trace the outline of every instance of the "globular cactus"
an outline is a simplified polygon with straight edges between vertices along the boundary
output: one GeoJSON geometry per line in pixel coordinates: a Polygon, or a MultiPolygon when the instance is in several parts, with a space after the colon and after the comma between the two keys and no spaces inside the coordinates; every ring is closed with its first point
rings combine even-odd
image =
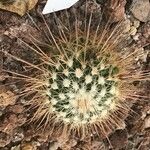
{"type": "Polygon", "coordinates": [[[137,81],[149,80],[149,71],[142,71],[137,67],[135,59],[144,54],[134,45],[128,44],[127,41],[129,34],[124,32],[124,22],[119,23],[115,26],[111,25],[109,21],[104,25],[99,17],[95,17],[93,12],[80,14],[81,18],[79,19],[78,13],[71,10],[71,12],[63,11],[61,17],[54,15],[55,25],[53,29],[49,26],[47,22],[43,19],[47,28],[47,33],[49,33],[49,47],[50,55],[48,55],[40,48],[38,44],[33,43],[35,47],[26,44],[32,51],[36,53],[40,61],[40,65],[33,64],[7,53],[6,55],[26,64],[39,72],[37,74],[33,72],[30,77],[24,74],[10,72],[25,81],[25,85],[23,85],[23,89],[20,94],[23,95],[32,95],[32,98],[29,103],[35,112],[31,121],[39,120],[40,125],[45,128],[49,128],[49,134],[57,133],[59,135],[77,135],[81,137],[84,137],[88,135],[95,134],[102,135],[106,137],[109,133],[117,128],[121,128],[127,115],[130,110],[131,106],[137,99],[141,98],[138,88],[133,83],[137,81]]]}

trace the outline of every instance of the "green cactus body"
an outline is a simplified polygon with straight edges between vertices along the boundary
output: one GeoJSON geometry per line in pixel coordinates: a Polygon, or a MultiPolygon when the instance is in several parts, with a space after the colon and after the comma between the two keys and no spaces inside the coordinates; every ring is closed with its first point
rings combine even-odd
{"type": "Polygon", "coordinates": [[[52,105],[53,112],[56,113],[58,118],[66,122],[73,123],[88,123],[93,122],[99,117],[105,117],[109,111],[115,106],[115,99],[117,96],[118,92],[116,79],[114,77],[116,67],[108,64],[106,65],[103,63],[105,60],[101,58],[93,57],[89,58],[85,58],[85,61],[82,60],[83,53],[81,52],[77,55],[71,56],[67,59],[58,59],[57,65],[53,67],[49,66],[51,77],[49,81],[49,88],[47,92],[47,96],[49,97],[49,100],[52,105]]]}

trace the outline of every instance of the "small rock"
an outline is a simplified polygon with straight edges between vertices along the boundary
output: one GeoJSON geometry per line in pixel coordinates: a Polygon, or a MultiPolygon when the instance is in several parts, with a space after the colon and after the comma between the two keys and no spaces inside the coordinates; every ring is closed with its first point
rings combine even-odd
{"type": "Polygon", "coordinates": [[[141,36],[139,34],[135,34],[133,37],[134,40],[137,41],[139,40],[139,36],[141,36]]]}
{"type": "Polygon", "coordinates": [[[126,19],[124,23],[124,33],[128,33],[130,31],[131,25],[130,26],[131,23],[129,19],[126,19]]]}
{"type": "Polygon", "coordinates": [[[134,16],[134,17],[143,22],[147,22],[148,21],[150,17],[149,18],[150,8],[150,4],[149,0],[133,0],[132,4],[131,5],[131,11],[134,16]]]}
{"type": "Polygon", "coordinates": [[[57,150],[59,147],[60,146],[58,142],[53,142],[55,143],[50,144],[49,150],[57,150]]]}
{"type": "Polygon", "coordinates": [[[139,47],[139,52],[139,56],[137,57],[139,62],[146,62],[148,57],[149,51],[150,50],[146,50],[142,47],[139,47]],[[141,56],[140,54],[141,52],[142,54],[141,56]]]}
{"type": "Polygon", "coordinates": [[[39,147],[41,146],[41,143],[37,141],[34,141],[33,144],[34,146],[39,147]]]}
{"type": "Polygon", "coordinates": [[[134,27],[138,28],[140,25],[140,21],[136,20],[135,19],[133,23],[134,27]]]}
{"type": "Polygon", "coordinates": [[[24,137],[23,131],[22,130],[18,131],[20,130],[14,130],[15,133],[14,134],[12,138],[12,142],[15,142],[13,143],[21,141],[24,137]]]}
{"type": "Polygon", "coordinates": [[[20,150],[20,145],[16,146],[15,146],[10,149],[12,150],[20,150]]]}
{"type": "Polygon", "coordinates": [[[145,129],[150,128],[150,116],[149,116],[145,118],[144,127],[145,129]]]}
{"type": "Polygon", "coordinates": [[[150,108],[147,112],[147,114],[149,114],[150,116],[150,108]]]}

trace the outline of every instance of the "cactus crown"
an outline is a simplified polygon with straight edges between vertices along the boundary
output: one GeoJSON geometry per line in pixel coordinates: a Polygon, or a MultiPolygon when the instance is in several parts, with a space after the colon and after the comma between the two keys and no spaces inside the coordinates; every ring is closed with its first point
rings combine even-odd
{"type": "Polygon", "coordinates": [[[87,51],[85,55],[83,51],[81,51],[69,56],[67,53],[67,58],[57,58],[56,66],[49,66],[51,77],[49,80],[49,88],[47,92],[47,96],[49,97],[49,100],[52,105],[53,112],[56,113],[57,117],[62,120],[69,123],[85,123],[94,122],[98,118],[105,117],[109,111],[114,108],[115,104],[115,97],[117,97],[118,90],[117,87],[117,82],[114,76],[119,69],[111,64],[107,64],[107,60],[109,56],[97,57],[95,51],[92,57],[87,51]]]}

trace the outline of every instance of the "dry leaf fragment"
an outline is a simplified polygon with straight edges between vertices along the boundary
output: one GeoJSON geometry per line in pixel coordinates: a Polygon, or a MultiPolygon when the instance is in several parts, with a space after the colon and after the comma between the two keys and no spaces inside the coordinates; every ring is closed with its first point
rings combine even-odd
{"type": "Polygon", "coordinates": [[[9,3],[10,0],[5,1],[7,2],[0,1],[0,9],[6,10],[12,12],[19,14],[21,16],[23,16],[25,13],[33,8],[34,8],[34,7],[38,1],[39,0],[14,0],[10,2],[12,3],[9,3]]]}
{"type": "Polygon", "coordinates": [[[16,99],[13,93],[12,92],[7,90],[3,88],[1,88],[0,91],[0,106],[5,107],[9,105],[11,105],[15,104],[16,99]]]}

